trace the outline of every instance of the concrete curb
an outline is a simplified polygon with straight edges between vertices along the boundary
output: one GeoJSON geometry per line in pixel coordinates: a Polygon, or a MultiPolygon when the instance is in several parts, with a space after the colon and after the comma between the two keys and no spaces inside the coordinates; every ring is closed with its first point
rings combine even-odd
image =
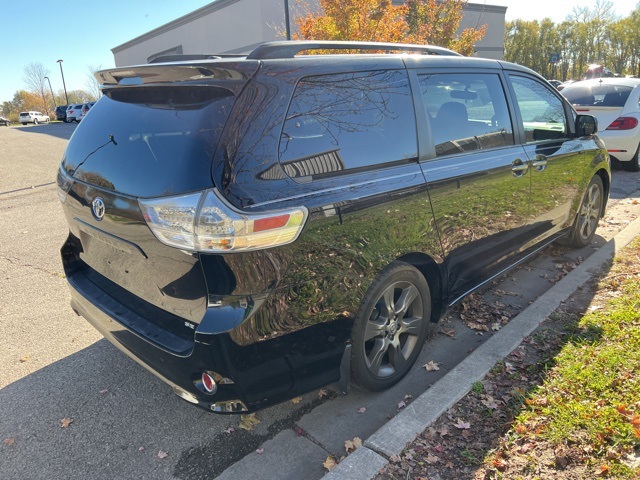
{"type": "Polygon", "coordinates": [[[388,463],[388,458],[393,455],[399,455],[402,450],[452,406],[469,392],[474,382],[481,380],[497,362],[508,355],[574,292],[613,258],[614,254],[630,243],[640,232],[640,217],[630,224],[549,290],[513,319],[495,335],[485,342],[446,375],[366,440],[362,447],[349,456],[323,478],[330,480],[346,479],[351,480],[362,480],[374,478],[381,468],[388,463]]]}

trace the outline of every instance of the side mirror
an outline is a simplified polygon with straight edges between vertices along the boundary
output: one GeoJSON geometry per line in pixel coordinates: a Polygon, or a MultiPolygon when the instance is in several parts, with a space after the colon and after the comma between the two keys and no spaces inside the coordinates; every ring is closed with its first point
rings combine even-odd
{"type": "Polygon", "coordinates": [[[597,120],[594,116],[588,115],[577,115],[576,122],[576,135],[579,137],[590,136],[598,132],[598,124],[597,120]]]}

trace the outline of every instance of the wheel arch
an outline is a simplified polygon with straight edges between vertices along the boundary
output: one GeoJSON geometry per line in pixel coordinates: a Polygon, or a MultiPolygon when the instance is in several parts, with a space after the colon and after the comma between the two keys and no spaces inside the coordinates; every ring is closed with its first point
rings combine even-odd
{"type": "Polygon", "coordinates": [[[604,198],[603,207],[601,213],[601,218],[604,218],[609,197],[610,193],[610,189],[611,181],[610,176],[605,169],[600,169],[595,173],[601,178],[604,190],[604,198]]]}
{"type": "Polygon", "coordinates": [[[395,260],[403,262],[411,265],[415,268],[423,275],[429,286],[431,297],[431,322],[438,322],[441,317],[443,308],[443,281],[441,269],[437,263],[433,258],[426,254],[418,252],[414,252],[403,255],[395,260]]]}

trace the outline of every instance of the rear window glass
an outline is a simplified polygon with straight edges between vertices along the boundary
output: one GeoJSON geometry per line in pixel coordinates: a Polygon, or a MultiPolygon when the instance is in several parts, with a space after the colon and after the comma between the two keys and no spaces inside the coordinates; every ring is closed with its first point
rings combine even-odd
{"type": "Polygon", "coordinates": [[[571,104],[582,106],[596,106],[623,107],[632,91],[632,87],[620,85],[607,84],[587,85],[576,84],[568,86],[562,90],[562,94],[568,99],[571,104]]]}
{"type": "Polygon", "coordinates": [[[345,172],[351,173],[382,165],[390,166],[396,163],[404,163],[417,158],[417,138],[413,105],[407,74],[403,71],[377,71],[308,77],[299,82],[289,108],[280,141],[280,163],[289,176],[320,178],[345,172]]]}
{"type": "Polygon", "coordinates": [[[133,196],[148,197],[171,195],[207,188],[212,185],[211,164],[213,154],[232,105],[234,98],[228,90],[211,87],[147,88],[117,89],[94,105],[92,115],[87,117],[77,128],[68,146],[63,164],[66,171],[79,180],[133,196]]]}

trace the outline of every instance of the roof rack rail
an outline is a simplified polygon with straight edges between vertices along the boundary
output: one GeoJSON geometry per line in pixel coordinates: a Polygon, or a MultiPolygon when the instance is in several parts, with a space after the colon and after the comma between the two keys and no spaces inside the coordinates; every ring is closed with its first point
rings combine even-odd
{"type": "Polygon", "coordinates": [[[243,57],[246,55],[244,54],[170,54],[157,57],[148,62],[149,64],[160,63],[175,62],[179,61],[200,60],[243,57]]]}
{"type": "Polygon", "coordinates": [[[423,54],[433,55],[454,56],[463,56],[455,51],[441,47],[428,45],[404,44],[400,44],[377,42],[335,41],[312,41],[277,41],[264,43],[252,51],[246,58],[249,59],[275,59],[292,58],[301,51],[310,50],[371,50],[402,51],[419,52],[423,54]]]}

